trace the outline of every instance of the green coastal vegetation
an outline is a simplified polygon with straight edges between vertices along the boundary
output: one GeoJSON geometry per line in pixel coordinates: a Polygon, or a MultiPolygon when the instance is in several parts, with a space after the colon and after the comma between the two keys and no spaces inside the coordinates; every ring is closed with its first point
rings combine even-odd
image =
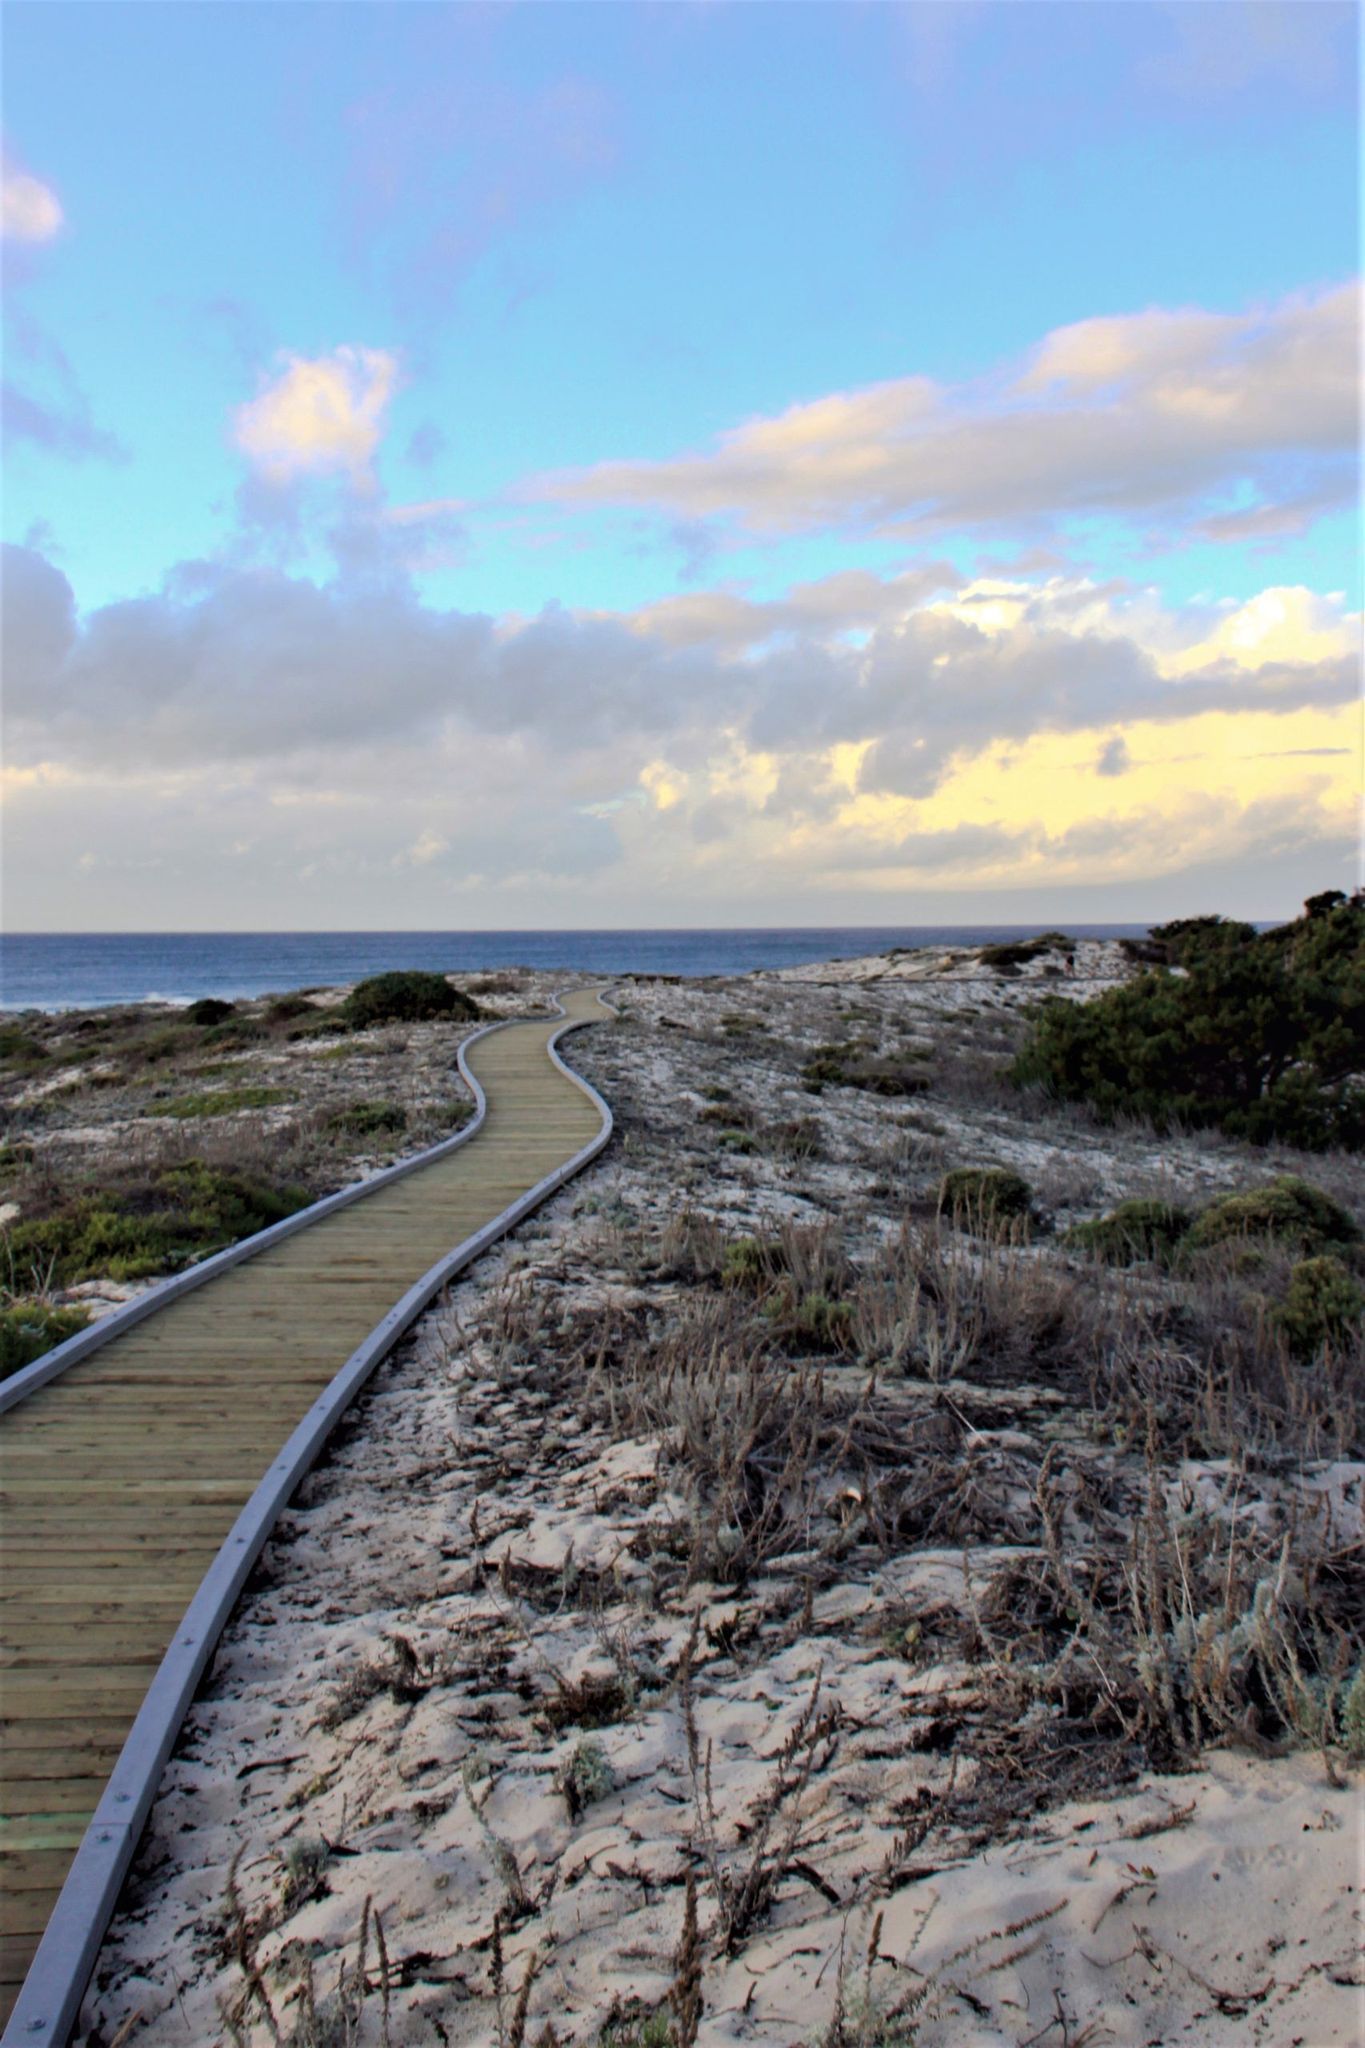
{"type": "Polygon", "coordinates": [[[1257,1145],[1277,1142],[1312,1151],[1365,1148],[1365,895],[1331,890],[1310,898],[1298,920],[1266,931],[1215,915],[1190,918],[1159,926],[1134,949],[1145,970],[1132,980],[1079,1005],[1055,998],[1045,1001],[1028,1041],[1014,1061],[1013,1078],[1060,1101],[1084,1102],[1105,1119],[1142,1118],[1157,1128],[1214,1128],[1257,1145]]]}

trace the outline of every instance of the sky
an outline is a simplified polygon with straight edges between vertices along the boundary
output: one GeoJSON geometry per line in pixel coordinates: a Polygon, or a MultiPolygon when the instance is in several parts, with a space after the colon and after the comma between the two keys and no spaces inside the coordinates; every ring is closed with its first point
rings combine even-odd
{"type": "Polygon", "coordinates": [[[1356,884],[1361,779],[1359,33],[1355,9],[1324,0],[1003,0],[455,5],[319,0],[8,0],[3,21],[3,915],[11,931],[533,928],[1148,920],[1209,910],[1278,919],[1314,890],[1356,884]]]}

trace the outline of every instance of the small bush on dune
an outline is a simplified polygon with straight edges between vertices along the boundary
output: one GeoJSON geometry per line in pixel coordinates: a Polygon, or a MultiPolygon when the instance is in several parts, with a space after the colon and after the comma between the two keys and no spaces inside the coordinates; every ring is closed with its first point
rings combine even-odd
{"type": "Polygon", "coordinates": [[[1310,1358],[1329,1347],[1338,1347],[1347,1342],[1365,1317],[1365,1293],[1341,1261],[1327,1254],[1300,1261],[1293,1269],[1284,1301],[1273,1312],[1273,1319],[1296,1358],[1310,1358]]]}
{"type": "Polygon", "coordinates": [[[148,1113],[186,1120],[219,1117],[278,1105],[288,1100],[288,1091],[282,1088],[262,1085],[246,1085],[233,1089],[202,1092],[148,1105],[148,1113]]]}
{"type": "Polygon", "coordinates": [[[197,1026],[212,1026],[219,1025],[235,1014],[235,1005],[230,1001],[211,997],[200,999],[190,1004],[185,1014],[189,1022],[197,1026]]]}
{"type": "Polygon", "coordinates": [[[891,1098],[903,1098],[926,1092],[930,1084],[928,1078],[916,1066],[927,1055],[917,1048],[901,1057],[884,1057],[852,1044],[818,1046],[799,1071],[807,1093],[820,1093],[826,1085],[848,1087],[891,1098]]]}
{"type": "Polygon", "coordinates": [[[21,1026],[7,1023],[0,1026],[0,1063],[22,1075],[46,1063],[50,1056],[46,1047],[35,1037],[21,1026]]]}
{"type": "Polygon", "coordinates": [[[724,1285],[759,1292],[771,1287],[786,1271],[781,1242],[746,1236],[734,1240],[725,1250],[720,1277],[724,1285]]]}
{"type": "Polygon", "coordinates": [[[403,1131],[407,1123],[407,1113],[401,1105],[384,1101],[362,1101],[351,1104],[332,1113],[328,1119],[329,1128],[358,1136],[366,1136],[403,1131]]]}
{"type": "Polygon", "coordinates": [[[316,1005],[302,994],[288,993],[270,1000],[266,1012],[266,1021],[270,1024],[284,1024],[303,1018],[312,1018],[319,1014],[316,1005]]]}
{"type": "Polygon", "coordinates": [[[959,1168],[944,1174],[938,1189],[938,1207],[956,1223],[971,1230],[988,1230],[1026,1219],[1030,1211],[1032,1192],[1028,1182],[1009,1170],[993,1168],[959,1168]]]}
{"type": "Polygon", "coordinates": [[[480,1016],[478,1005],[439,973],[419,971],[393,971],[363,980],[351,992],[341,1010],[348,1024],[357,1029],[390,1021],[413,1022],[435,1019],[464,1020],[480,1016]]]}
{"type": "Polygon", "coordinates": [[[979,956],[981,964],[1008,973],[1046,953],[1070,954],[1074,952],[1074,941],[1065,934],[1053,930],[1028,940],[1003,942],[982,947],[979,956]]]}
{"type": "Polygon", "coordinates": [[[1164,1262],[1189,1231],[1191,1220],[1189,1212],[1158,1200],[1137,1198],[1121,1202],[1104,1216],[1080,1222],[1065,1233],[1064,1244],[1086,1251],[1105,1263],[1122,1266],[1145,1260],[1164,1262]]]}
{"type": "Polygon", "coordinates": [[[1360,1231],[1349,1214],[1326,1193],[1297,1176],[1282,1175],[1261,1187],[1217,1198],[1197,1217],[1188,1234],[1187,1247],[1191,1253],[1249,1238],[1268,1238],[1286,1248],[1308,1254],[1351,1245],[1360,1239],[1360,1231]]]}

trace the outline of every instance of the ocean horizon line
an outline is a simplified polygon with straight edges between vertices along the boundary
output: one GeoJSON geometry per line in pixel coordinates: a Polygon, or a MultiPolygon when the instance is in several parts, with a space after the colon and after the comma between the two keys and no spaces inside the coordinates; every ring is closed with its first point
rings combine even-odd
{"type": "MultiPolygon", "coordinates": [[[[685,978],[738,975],[920,946],[971,946],[1006,941],[1050,928],[1042,919],[1024,923],[843,925],[334,930],[251,932],[8,933],[0,937],[0,1011],[55,1010],[147,1002],[182,1003],[208,996],[240,1000],[304,987],[347,984],[388,969],[427,969],[463,973],[519,969],[594,974],[664,973],[685,978]]],[[[1141,937],[1150,929],[1146,924],[1070,921],[1068,931],[1077,938],[1141,937]]]]}

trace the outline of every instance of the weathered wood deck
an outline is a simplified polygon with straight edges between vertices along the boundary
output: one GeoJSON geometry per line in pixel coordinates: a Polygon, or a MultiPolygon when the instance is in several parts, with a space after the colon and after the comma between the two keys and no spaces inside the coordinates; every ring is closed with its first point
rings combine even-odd
{"type": "MultiPolygon", "coordinates": [[[[547,1044],[565,1018],[513,1023],[470,1046],[467,1059],[487,1095],[486,1119],[468,1143],[258,1253],[164,1307],[28,1395],[0,1423],[0,1979],[0,2019],[8,2017],[74,1857],[152,1678],[199,1583],[275,1455],[353,1352],[418,1279],[597,1137],[604,1121],[597,1105],[547,1057],[547,1044]]],[[[570,1020],[604,1015],[593,992],[565,999],[570,1020]]]]}

